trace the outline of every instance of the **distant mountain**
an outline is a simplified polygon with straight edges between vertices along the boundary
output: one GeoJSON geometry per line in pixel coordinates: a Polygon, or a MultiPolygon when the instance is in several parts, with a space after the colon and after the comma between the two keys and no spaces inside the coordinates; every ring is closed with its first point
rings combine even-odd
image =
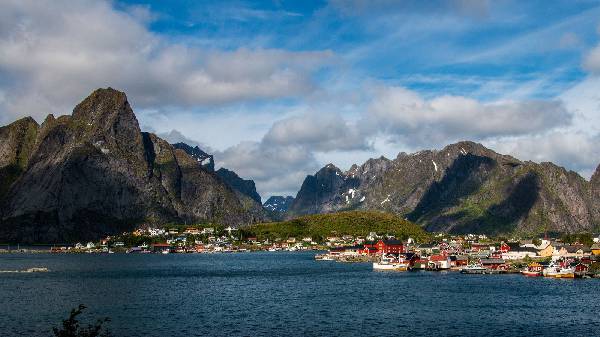
{"type": "Polygon", "coordinates": [[[214,160],[213,156],[207,153],[202,150],[197,146],[193,147],[187,144],[179,142],[181,143],[176,143],[171,145],[176,149],[180,149],[184,151],[197,161],[202,167],[209,171],[214,172],[214,160]]]}
{"type": "Polygon", "coordinates": [[[260,206],[261,202],[261,198],[256,189],[255,184],[253,180],[246,180],[241,178],[234,172],[224,168],[221,168],[215,172],[220,178],[232,188],[242,194],[247,196],[258,203],[260,206]]]}
{"type": "MultiPolygon", "coordinates": [[[[256,189],[254,181],[241,178],[234,172],[225,168],[221,168],[215,172],[223,181],[237,193],[251,199],[260,205],[261,205],[261,198],[256,189]]],[[[209,171],[214,172],[214,160],[213,156],[205,152],[197,146],[193,147],[187,144],[179,142],[179,143],[172,144],[175,148],[183,150],[192,157],[204,168],[209,171]]]]}
{"type": "Polygon", "coordinates": [[[471,232],[492,234],[515,233],[540,233],[545,231],[566,232],[590,231],[596,229],[599,220],[600,190],[600,173],[596,173],[590,182],[573,172],[549,163],[524,162],[509,156],[499,154],[473,142],[462,142],[445,147],[442,151],[423,151],[412,154],[400,153],[393,161],[383,157],[369,160],[360,166],[354,165],[345,173],[330,163],[312,176],[307,176],[289,210],[287,218],[304,214],[325,213],[346,210],[383,210],[395,213],[420,224],[428,230],[461,233],[471,232]]]}
{"type": "Polygon", "coordinates": [[[267,210],[273,212],[287,212],[289,208],[294,200],[293,196],[282,197],[284,196],[271,196],[262,206],[267,210]]]}
{"type": "Polygon", "coordinates": [[[124,93],[109,88],[97,90],[75,107],[72,115],[56,118],[50,114],[40,126],[31,118],[24,118],[0,129],[0,242],[68,242],[92,239],[105,235],[130,230],[142,224],[161,224],[173,222],[215,222],[234,225],[248,224],[262,219],[262,215],[246,205],[215,173],[199,165],[198,159],[175,147],[153,134],[141,132],[136,118],[124,93]]]}

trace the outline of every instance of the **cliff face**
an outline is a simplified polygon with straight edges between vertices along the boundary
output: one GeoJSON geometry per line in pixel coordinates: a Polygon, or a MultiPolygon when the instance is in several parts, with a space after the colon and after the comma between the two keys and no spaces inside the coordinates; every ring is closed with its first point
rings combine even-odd
{"type": "Polygon", "coordinates": [[[450,145],[440,151],[423,151],[412,154],[400,153],[394,161],[384,158],[372,159],[360,166],[354,165],[348,172],[341,172],[338,168],[323,169],[314,176],[308,176],[291,207],[289,216],[296,215],[354,209],[385,210],[405,217],[420,224],[429,230],[463,233],[468,232],[494,234],[519,232],[524,233],[539,233],[544,231],[575,232],[594,229],[599,193],[589,193],[592,185],[575,173],[550,163],[539,164],[520,161],[512,157],[499,154],[475,143],[462,142],[450,145]]]}
{"type": "Polygon", "coordinates": [[[255,201],[260,205],[262,204],[260,196],[256,190],[255,184],[253,180],[248,180],[240,178],[235,172],[229,170],[224,168],[221,168],[215,172],[219,177],[233,189],[255,201]]]}
{"type": "Polygon", "coordinates": [[[590,197],[594,202],[593,216],[595,220],[595,222],[599,225],[596,227],[600,227],[600,164],[596,169],[594,174],[592,176],[590,182],[590,197]]]}
{"type": "Polygon", "coordinates": [[[237,225],[259,220],[246,210],[234,192],[212,173],[204,169],[197,160],[152,134],[141,132],[136,118],[124,93],[109,88],[96,90],[74,109],[72,116],[48,117],[40,127],[31,119],[21,120],[0,129],[0,166],[3,190],[0,200],[1,208],[0,241],[43,242],[55,242],[93,239],[103,235],[128,230],[143,223],[190,222],[214,221],[237,225]]]}
{"type": "Polygon", "coordinates": [[[214,159],[213,155],[211,155],[205,152],[197,146],[193,147],[187,144],[179,142],[179,143],[172,144],[174,148],[183,150],[193,158],[197,160],[198,163],[208,171],[214,171],[214,159]]]}

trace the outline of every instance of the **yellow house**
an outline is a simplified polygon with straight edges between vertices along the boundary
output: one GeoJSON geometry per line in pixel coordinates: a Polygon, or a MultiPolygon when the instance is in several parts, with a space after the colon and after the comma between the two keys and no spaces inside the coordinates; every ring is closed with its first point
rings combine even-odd
{"type": "Polygon", "coordinates": [[[591,246],[591,251],[593,255],[600,255],[600,244],[596,243],[591,246]]]}
{"type": "Polygon", "coordinates": [[[539,256],[544,257],[549,257],[553,255],[555,249],[553,245],[552,244],[548,244],[545,248],[541,249],[538,253],[539,256]]]}

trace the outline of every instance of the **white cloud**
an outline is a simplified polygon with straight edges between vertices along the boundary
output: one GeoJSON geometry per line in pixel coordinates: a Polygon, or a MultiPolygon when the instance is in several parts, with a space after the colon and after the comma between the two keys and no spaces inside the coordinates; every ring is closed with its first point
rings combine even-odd
{"type": "Polygon", "coordinates": [[[592,73],[600,73],[600,45],[594,48],[586,54],[583,61],[583,65],[584,69],[592,73]]]}
{"type": "Polygon", "coordinates": [[[252,179],[256,182],[259,193],[264,197],[271,195],[295,195],[306,175],[316,171],[320,165],[310,150],[302,146],[269,146],[259,142],[244,142],[220,152],[214,153],[216,166],[234,170],[239,176],[252,179]]]}
{"type": "Polygon", "coordinates": [[[600,140],[599,136],[590,136],[580,132],[567,132],[558,131],[548,133],[543,135],[519,137],[511,139],[494,140],[485,144],[504,154],[509,154],[521,159],[530,160],[537,162],[550,162],[578,172],[588,180],[595,169],[600,162],[600,149],[597,145],[600,140]]]}
{"type": "Polygon", "coordinates": [[[497,137],[540,133],[554,128],[570,125],[571,116],[560,101],[503,101],[483,103],[473,99],[460,96],[442,96],[429,99],[425,99],[415,92],[401,87],[381,87],[376,89],[372,103],[363,122],[364,127],[376,132],[392,135],[401,143],[427,147],[443,145],[449,142],[466,139],[479,140],[497,137]]]}
{"type": "Polygon", "coordinates": [[[141,8],[125,11],[115,10],[110,2],[85,0],[75,2],[63,0],[49,1],[8,0],[0,3],[0,73],[4,79],[0,84],[0,90],[5,91],[7,98],[0,108],[4,112],[2,123],[26,114],[31,114],[39,118],[50,112],[64,114],[95,88],[111,86],[126,91],[136,106],[140,107],[205,105],[301,96],[314,89],[313,72],[328,62],[333,57],[330,51],[298,52],[262,49],[240,49],[229,51],[205,50],[171,41],[164,37],[149,32],[145,26],[151,15],[141,8]]]}
{"type": "Polygon", "coordinates": [[[282,145],[300,145],[305,146],[315,151],[325,152],[332,151],[366,150],[370,148],[366,141],[365,137],[361,134],[356,126],[346,121],[343,117],[338,114],[332,113],[316,113],[314,112],[291,117],[275,122],[264,138],[265,144],[282,145]]]}

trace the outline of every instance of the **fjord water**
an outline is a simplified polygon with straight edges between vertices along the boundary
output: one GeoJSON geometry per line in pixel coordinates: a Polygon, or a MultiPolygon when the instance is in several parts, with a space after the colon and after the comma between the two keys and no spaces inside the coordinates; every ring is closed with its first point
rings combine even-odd
{"type": "Polygon", "coordinates": [[[12,270],[47,266],[49,273],[0,273],[0,335],[50,336],[52,326],[58,326],[72,308],[83,302],[89,308],[82,317],[90,321],[105,316],[111,317],[110,328],[115,336],[379,336],[388,335],[421,336],[478,336],[495,334],[505,336],[540,336],[551,335],[584,336],[596,335],[600,317],[597,313],[597,301],[600,296],[600,280],[563,280],[523,277],[519,275],[463,275],[453,272],[411,272],[399,273],[373,272],[369,264],[345,264],[313,260],[314,253],[281,253],[135,255],[131,254],[90,255],[60,254],[5,254],[0,256],[0,270],[12,270]]]}

